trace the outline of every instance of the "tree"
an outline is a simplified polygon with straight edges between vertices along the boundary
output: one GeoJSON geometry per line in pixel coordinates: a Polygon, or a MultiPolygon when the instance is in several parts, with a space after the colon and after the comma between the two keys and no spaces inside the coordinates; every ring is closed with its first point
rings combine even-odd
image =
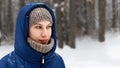
{"type": "Polygon", "coordinates": [[[1,44],[1,36],[2,38],[1,29],[1,8],[2,7],[1,3],[2,5],[1,0],[0,1],[0,46],[1,44]]]}
{"type": "Polygon", "coordinates": [[[117,13],[117,7],[118,3],[117,5],[117,0],[112,0],[112,4],[113,12],[113,18],[112,27],[115,28],[117,27],[117,17],[118,13],[117,15],[118,11],[117,13]]]}
{"type": "Polygon", "coordinates": [[[105,10],[106,4],[106,0],[99,0],[99,41],[102,42],[105,40],[105,35],[104,37],[105,33],[105,28],[106,24],[105,19],[105,10]]]}
{"type": "Polygon", "coordinates": [[[70,0],[70,14],[68,15],[70,15],[69,19],[70,17],[69,22],[69,28],[66,29],[69,29],[69,39],[68,39],[69,41],[69,45],[73,48],[75,48],[75,44],[76,32],[76,28],[77,18],[76,20],[77,14],[75,10],[77,9],[76,6],[76,2],[74,0],[70,0]]]}
{"type": "Polygon", "coordinates": [[[64,26],[63,30],[65,31],[63,32],[64,36],[64,38],[63,38],[65,42],[66,45],[69,45],[69,39],[68,41],[69,37],[69,30],[66,28],[69,28],[68,24],[69,22],[69,5],[68,7],[69,3],[68,0],[64,0],[64,6],[63,4],[64,11],[62,13],[63,15],[62,20],[64,24],[63,28],[64,26]]]}
{"type": "Polygon", "coordinates": [[[86,33],[89,34],[93,34],[95,32],[93,32],[95,28],[95,19],[94,21],[95,16],[94,11],[95,13],[94,9],[95,9],[94,5],[95,7],[95,0],[87,0],[86,3],[86,9],[87,11],[86,16],[87,20],[86,18],[87,23],[86,21],[87,25],[86,23],[87,30],[86,33]]]}
{"type": "Polygon", "coordinates": [[[8,6],[7,15],[6,19],[7,18],[6,24],[7,22],[8,30],[9,33],[6,33],[10,35],[8,35],[9,37],[13,36],[13,20],[12,7],[12,0],[8,0],[8,3],[7,8],[8,6]]]}
{"type": "Polygon", "coordinates": [[[7,41],[11,40],[11,39],[13,36],[13,19],[12,8],[13,10],[12,5],[12,0],[3,0],[1,2],[3,3],[0,4],[1,6],[1,13],[0,11],[1,15],[1,28],[2,40],[6,40],[7,41]]]}
{"type": "Polygon", "coordinates": [[[61,5],[60,7],[61,1],[62,0],[55,0],[54,3],[56,3],[57,7],[56,5],[56,12],[55,10],[56,14],[56,22],[57,32],[58,42],[58,46],[61,48],[63,48],[63,26],[62,25],[63,23],[61,19],[62,18],[61,5]]]}
{"type": "Polygon", "coordinates": [[[2,28],[1,26],[2,30],[1,28],[2,39],[7,40],[7,36],[8,38],[7,34],[8,30],[7,32],[7,26],[6,28],[7,22],[6,24],[7,18],[6,19],[7,15],[7,7],[8,3],[7,0],[2,0],[1,3],[2,1],[1,6],[1,24],[2,28]],[[6,2],[7,2],[7,3],[6,4],[6,2]]]}
{"type": "Polygon", "coordinates": [[[77,8],[76,7],[77,15],[77,32],[79,35],[80,36],[86,34],[88,34],[88,23],[90,22],[87,22],[87,1],[85,0],[79,0],[76,2],[77,8]]]}
{"type": "Polygon", "coordinates": [[[86,0],[80,0],[80,5],[79,9],[80,7],[80,12],[79,17],[80,21],[79,25],[80,29],[85,33],[83,34],[88,34],[88,29],[87,25],[88,27],[87,16],[87,6],[86,2],[87,4],[86,0]],[[83,30],[83,28],[84,28],[84,29],[83,30]]]}
{"type": "Polygon", "coordinates": [[[1,30],[1,8],[2,4],[1,6],[1,0],[0,1],[0,32],[1,30]]]}
{"type": "Polygon", "coordinates": [[[2,5],[1,0],[0,1],[0,33],[1,31],[1,9],[2,5]]]}
{"type": "Polygon", "coordinates": [[[19,8],[21,9],[24,5],[27,1],[28,3],[28,0],[19,0],[19,8]]]}

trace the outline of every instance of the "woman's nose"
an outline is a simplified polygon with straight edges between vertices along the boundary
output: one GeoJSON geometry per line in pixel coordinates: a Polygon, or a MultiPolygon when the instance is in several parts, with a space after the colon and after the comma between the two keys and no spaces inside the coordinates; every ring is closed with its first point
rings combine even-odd
{"type": "Polygon", "coordinates": [[[41,35],[42,37],[46,37],[47,35],[47,30],[45,29],[43,29],[41,35]]]}

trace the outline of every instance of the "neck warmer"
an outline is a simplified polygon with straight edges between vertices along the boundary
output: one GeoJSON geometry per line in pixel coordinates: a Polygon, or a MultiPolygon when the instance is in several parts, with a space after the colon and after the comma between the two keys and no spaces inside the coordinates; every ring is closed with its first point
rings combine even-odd
{"type": "Polygon", "coordinates": [[[54,43],[54,39],[53,41],[52,37],[49,44],[42,44],[35,41],[30,38],[27,39],[27,40],[30,46],[31,47],[35,50],[42,53],[46,53],[50,51],[53,47],[54,43]]]}

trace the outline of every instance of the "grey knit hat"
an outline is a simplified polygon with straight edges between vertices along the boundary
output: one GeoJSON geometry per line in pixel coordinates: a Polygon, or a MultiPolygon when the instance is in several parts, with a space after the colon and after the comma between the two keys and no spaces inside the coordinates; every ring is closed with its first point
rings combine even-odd
{"type": "Polygon", "coordinates": [[[36,8],[32,10],[30,14],[30,18],[29,23],[31,25],[40,21],[48,21],[52,22],[52,17],[48,10],[44,8],[36,8]]]}

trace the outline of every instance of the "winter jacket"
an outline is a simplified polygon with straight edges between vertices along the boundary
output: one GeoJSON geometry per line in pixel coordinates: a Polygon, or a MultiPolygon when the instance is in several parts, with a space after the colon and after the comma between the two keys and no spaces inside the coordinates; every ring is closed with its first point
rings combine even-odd
{"type": "Polygon", "coordinates": [[[64,62],[60,55],[59,56],[56,52],[55,54],[56,46],[56,34],[55,21],[55,17],[53,11],[46,5],[42,3],[28,3],[30,4],[26,4],[20,11],[18,15],[16,26],[15,36],[14,51],[13,51],[9,54],[4,57],[0,60],[0,68],[65,68],[64,62]],[[36,51],[30,47],[28,42],[27,41],[28,34],[29,22],[29,15],[32,10],[32,9],[36,8],[39,7],[46,8],[50,13],[52,17],[53,22],[52,29],[52,37],[54,40],[54,45],[52,49],[48,53],[44,54],[41,53],[36,51]]]}

